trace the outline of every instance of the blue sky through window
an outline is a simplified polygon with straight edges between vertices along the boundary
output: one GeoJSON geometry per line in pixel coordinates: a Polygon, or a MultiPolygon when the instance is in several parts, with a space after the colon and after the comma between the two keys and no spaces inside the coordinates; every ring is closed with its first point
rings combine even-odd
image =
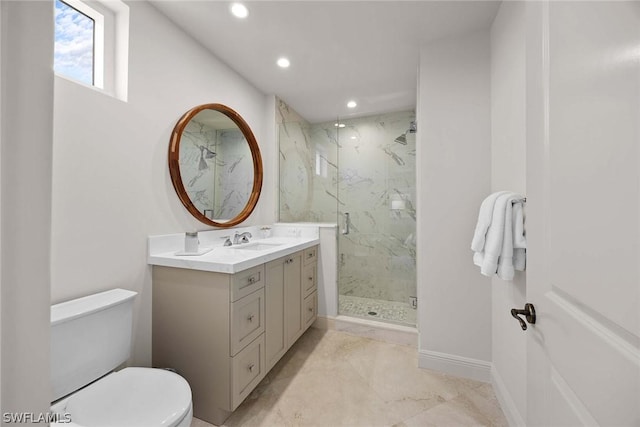
{"type": "Polygon", "coordinates": [[[94,26],[94,20],[59,0],[55,0],[55,35],[54,70],[58,73],[89,85],[93,84],[94,26]]]}

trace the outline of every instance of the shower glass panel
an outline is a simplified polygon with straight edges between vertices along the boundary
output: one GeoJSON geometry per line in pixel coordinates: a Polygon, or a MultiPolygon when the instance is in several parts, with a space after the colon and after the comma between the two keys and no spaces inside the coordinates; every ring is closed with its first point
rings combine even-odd
{"type": "Polygon", "coordinates": [[[391,113],[368,117],[338,120],[339,128],[334,121],[316,124],[310,124],[287,106],[284,102],[278,101],[280,166],[279,220],[283,222],[338,222],[338,272],[339,314],[411,326],[416,324],[415,298],[416,294],[415,207],[415,127],[411,130],[416,114],[412,111],[391,113]]]}
{"type": "Polygon", "coordinates": [[[410,131],[411,124],[415,119],[414,112],[400,112],[369,117],[341,120],[338,132],[338,221],[340,225],[338,247],[338,282],[340,314],[414,326],[416,322],[415,298],[416,294],[415,241],[416,223],[415,200],[416,193],[415,162],[415,133],[410,131]]]}

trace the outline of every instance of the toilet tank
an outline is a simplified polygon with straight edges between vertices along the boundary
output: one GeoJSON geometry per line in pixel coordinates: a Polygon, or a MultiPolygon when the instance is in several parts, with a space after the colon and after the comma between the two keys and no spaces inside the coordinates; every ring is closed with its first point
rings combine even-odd
{"type": "Polygon", "coordinates": [[[106,374],[127,360],[130,354],[132,333],[132,316],[133,300],[137,293],[129,290],[115,289],[60,303],[51,306],[51,382],[54,401],[69,394],[106,374]]]}

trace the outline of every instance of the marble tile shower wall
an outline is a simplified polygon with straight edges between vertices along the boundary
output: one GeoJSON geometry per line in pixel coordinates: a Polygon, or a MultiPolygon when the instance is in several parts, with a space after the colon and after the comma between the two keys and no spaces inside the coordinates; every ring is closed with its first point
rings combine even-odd
{"type": "Polygon", "coordinates": [[[337,165],[337,133],[335,128],[326,130],[316,125],[311,125],[283,102],[278,100],[279,125],[280,187],[279,208],[280,222],[336,222],[338,172],[337,165]]]}
{"type": "Polygon", "coordinates": [[[339,255],[340,271],[340,294],[407,303],[410,296],[416,296],[415,241],[416,220],[415,205],[416,192],[415,177],[415,134],[406,134],[406,146],[394,141],[408,130],[410,121],[415,120],[415,112],[401,112],[344,121],[345,127],[339,130],[339,161],[340,169],[338,186],[339,212],[344,221],[344,213],[350,213],[350,233],[340,239],[339,255]]]}
{"type": "Polygon", "coordinates": [[[415,258],[415,218],[415,135],[406,133],[406,146],[394,141],[408,130],[410,122],[416,119],[413,111],[384,114],[370,117],[341,120],[345,127],[337,129],[333,123],[309,124],[280,100],[278,111],[280,115],[280,221],[305,221],[340,222],[340,229],[344,227],[345,213],[350,213],[350,234],[339,236],[339,293],[343,295],[403,302],[416,295],[415,258]]]}
{"type": "Polygon", "coordinates": [[[215,180],[216,194],[214,207],[215,217],[229,219],[238,215],[245,206],[251,195],[253,184],[253,159],[247,142],[240,129],[218,130],[218,142],[216,146],[217,153],[216,160],[216,175],[215,180]]]}
{"type": "Polygon", "coordinates": [[[180,171],[187,193],[199,211],[212,218],[223,219],[233,218],[242,210],[251,193],[252,182],[245,178],[253,175],[253,165],[250,151],[242,134],[238,129],[224,130],[218,130],[192,119],[185,128],[180,148],[180,171]],[[217,155],[212,158],[206,158],[206,152],[199,147],[206,147],[217,155]]]}

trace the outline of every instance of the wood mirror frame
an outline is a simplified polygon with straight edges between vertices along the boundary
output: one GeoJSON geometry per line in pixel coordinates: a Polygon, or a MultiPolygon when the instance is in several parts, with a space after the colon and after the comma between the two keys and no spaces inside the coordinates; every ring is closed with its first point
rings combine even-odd
{"type": "Polygon", "coordinates": [[[236,111],[225,105],[224,104],[205,104],[197,106],[188,111],[179,119],[172,132],[169,148],[168,159],[169,168],[172,184],[180,200],[184,206],[196,219],[205,224],[212,226],[225,228],[235,226],[245,221],[255,208],[261,192],[263,177],[263,169],[261,156],[257,141],[248,124],[236,111]],[[208,109],[222,113],[232,120],[239,128],[248,144],[252,155],[254,172],[252,189],[249,199],[241,212],[231,219],[219,222],[209,218],[197,209],[188,195],[181,177],[179,159],[180,142],[184,130],[188,123],[200,112],[208,109]]]}

